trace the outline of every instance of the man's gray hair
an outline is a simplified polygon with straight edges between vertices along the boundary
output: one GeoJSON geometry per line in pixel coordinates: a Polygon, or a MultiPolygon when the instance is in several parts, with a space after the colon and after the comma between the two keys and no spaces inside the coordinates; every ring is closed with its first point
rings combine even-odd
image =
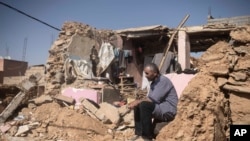
{"type": "Polygon", "coordinates": [[[159,69],[157,65],[153,63],[149,63],[147,64],[146,64],[144,68],[149,67],[150,69],[158,74],[160,74],[160,73],[159,69]]]}

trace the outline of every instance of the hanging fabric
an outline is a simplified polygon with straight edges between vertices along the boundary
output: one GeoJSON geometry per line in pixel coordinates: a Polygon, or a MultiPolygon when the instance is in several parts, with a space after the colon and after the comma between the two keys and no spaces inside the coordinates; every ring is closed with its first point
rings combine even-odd
{"type": "Polygon", "coordinates": [[[107,42],[103,43],[102,42],[101,48],[100,48],[98,56],[99,56],[100,61],[98,65],[99,68],[98,69],[97,75],[99,76],[102,72],[104,72],[113,60],[115,56],[114,54],[113,47],[110,43],[105,43],[107,42]]]}

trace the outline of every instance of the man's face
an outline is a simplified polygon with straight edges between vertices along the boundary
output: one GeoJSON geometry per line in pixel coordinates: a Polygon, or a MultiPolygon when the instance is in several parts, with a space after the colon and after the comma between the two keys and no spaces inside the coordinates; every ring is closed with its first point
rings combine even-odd
{"type": "Polygon", "coordinates": [[[153,81],[157,75],[157,73],[151,70],[150,67],[146,67],[145,66],[144,71],[146,77],[149,81],[153,81]]]}

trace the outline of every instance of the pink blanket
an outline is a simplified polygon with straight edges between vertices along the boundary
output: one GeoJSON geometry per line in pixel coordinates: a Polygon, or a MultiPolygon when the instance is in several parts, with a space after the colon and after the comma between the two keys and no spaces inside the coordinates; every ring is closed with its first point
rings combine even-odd
{"type": "Polygon", "coordinates": [[[169,74],[165,74],[165,76],[169,78],[172,82],[177,92],[178,96],[179,99],[183,91],[188,84],[191,79],[196,75],[192,74],[186,74],[182,73],[182,74],[171,73],[169,74]]]}
{"type": "Polygon", "coordinates": [[[76,104],[79,104],[81,99],[86,98],[91,100],[99,104],[101,101],[101,97],[100,93],[99,93],[96,91],[92,89],[78,89],[69,87],[62,90],[62,95],[73,98],[74,100],[75,98],[76,104]]]}

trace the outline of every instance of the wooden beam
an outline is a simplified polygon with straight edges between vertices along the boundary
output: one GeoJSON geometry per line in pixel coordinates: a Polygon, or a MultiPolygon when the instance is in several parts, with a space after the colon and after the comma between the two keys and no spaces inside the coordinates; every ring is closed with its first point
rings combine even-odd
{"type": "Polygon", "coordinates": [[[189,17],[190,15],[189,14],[185,16],[185,17],[178,26],[177,28],[171,36],[171,37],[166,47],[165,47],[161,61],[159,65],[159,70],[161,70],[163,64],[167,56],[169,49],[171,46],[175,36],[180,28],[182,27],[189,17]]]}
{"type": "Polygon", "coordinates": [[[25,93],[21,92],[19,92],[13,99],[11,102],[4,110],[0,115],[0,123],[4,123],[11,114],[12,116],[12,114],[14,111],[19,105],[25,97],[25,93]]]}

